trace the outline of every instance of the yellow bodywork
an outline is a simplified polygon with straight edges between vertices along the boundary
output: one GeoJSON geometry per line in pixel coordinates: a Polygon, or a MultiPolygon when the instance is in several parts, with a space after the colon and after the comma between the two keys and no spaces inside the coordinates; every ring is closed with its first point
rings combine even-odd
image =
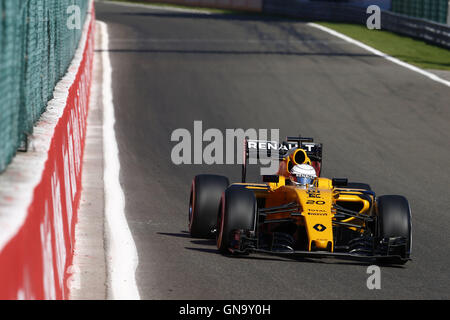
{"type": "MultiPolygon", "coordinates": [[[[308,251],[317,250],[325,250],[330,252],[334,252],[334,245],[333,226],[336,225],[336,211],[333,205],[340,204],[350,204],[359,209],[358,212],[362,215],[370,215],[372,198],[362,197],[362,190],[341,188],[335,188],[332,183],[331,179],[318,177],[314,180],[314,184],[303,188],[288,183],[289,179],[289,173],[287,170],[290,161],[293,161],[295,153],[304,150],[298,149],[288,156],[280,163],[279,178],[278,184],[274,182],[261,184],[241,184],[252,190],[258,199],[264,199],[264,208],[268,208],[282,206],[291,203],[297,204],[299,209],[297,215],[292,215],[291,212],[284,212],[271,214],[265,219],[294,219],[296,224],[305,228],[308,238],[308,242],[307,247],[308,251]]],[[[364,222],[360,219],[352,217],[339,220],[340,226],[345,225],[345,227],[353,231],[361,232],[359,226],[364,227],[364,222]]],[[[303,163],[308,163],[309,160],[305,153],[305,159],[303,163]]]]}

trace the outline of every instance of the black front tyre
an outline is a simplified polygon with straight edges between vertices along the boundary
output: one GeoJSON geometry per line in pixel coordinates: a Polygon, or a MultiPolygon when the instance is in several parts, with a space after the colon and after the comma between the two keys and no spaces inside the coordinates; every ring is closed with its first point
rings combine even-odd
{"type": "Polygon", "coordinates": [[[248,230],[255,231],[256,226],[257,206],[256,198],[253,192],[240,185],[234,185],[226,189],[222,197],[221,208],[218,218],[218,230],[216,239],[217,241],[217,247],[221,253],[229,253],[233,238],[233,230],[248,230]]]}
{"type": "Polygon", "coordinates": [[[411,222],[411,215],[409,203],[405,197],[397,195],[387,195],[378,197],[377,202],[378,214],[377,225],[378,229],[377,234],[380,239],[394,237],[402,237],[407,240],[404,252],[402,255],[401,259],[393,259],[383,260],[383,262],[399,264],[403,264],[407,262],[411,252],[412,239],[411,222]]]}
{"type": "Polygon", "coordinates": [[[191,237],[200,238],[214,238],[213,230],[216,229],[217,218],[219,211],[219,207],[222,194],[229,185],[229,180],[224,176],[205,174],[195,176],[192,183],[191,188],[189,207],[189,229],[191,237]]]}

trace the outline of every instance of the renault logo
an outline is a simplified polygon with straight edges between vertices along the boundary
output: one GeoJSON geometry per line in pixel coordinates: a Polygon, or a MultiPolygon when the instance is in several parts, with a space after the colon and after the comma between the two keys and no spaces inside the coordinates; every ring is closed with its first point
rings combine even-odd
{"type": "Polygon", "coordinates": [[[319,232],[322,232],[327,229],[326,228],[324,225],[320,224],[316,224],[313,228],[319,232]]]}

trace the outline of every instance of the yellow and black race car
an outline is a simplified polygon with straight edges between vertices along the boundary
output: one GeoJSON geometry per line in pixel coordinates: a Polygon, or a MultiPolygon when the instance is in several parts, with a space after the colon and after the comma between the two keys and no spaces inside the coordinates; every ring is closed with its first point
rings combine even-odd
{"type": "Polygon", "coordinates": [[[197,175],[192,182],[189,207],[189,229],[192,237],[201,238],[216,238],[218,250],[225,254],[246,254],[254,252],[277,254],[296,254],[317,257],[326,257],[330,256],[373,259],[380,263],[403,264],[410,260],[412,240],[410,207],[406,198],[398,195],[386,195],[377,197],[368,184],[347,182],[347,179],[331,179],[320,177],[322,158],[322,144],[314,142],[312,138],[290,137],[280,147],[268,148],[267,145],[274,142],[245,140],[242,182],[230,184],[226,177],[217,175],[197,175]],[[279,169],[276,175],[263,176],[263,183],[245,183],[248,159],[253,156],[272,155],[277,152],[279,162],[279,169]],[[295,165],[309,164],[316,170],[316,176],[309,184],[300,185],[293,182],[291,170],[295,165]]]}

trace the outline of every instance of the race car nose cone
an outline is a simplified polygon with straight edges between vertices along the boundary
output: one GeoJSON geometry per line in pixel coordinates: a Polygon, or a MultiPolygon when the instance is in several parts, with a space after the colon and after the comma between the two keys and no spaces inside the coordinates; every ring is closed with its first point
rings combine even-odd
{"type": "Polygon", "coordinates": [[[314,229],[319,232],[322,232],[327,229],[326,228],[324,225],[320,224],[317,224],[313,226],[314,229]]]}

